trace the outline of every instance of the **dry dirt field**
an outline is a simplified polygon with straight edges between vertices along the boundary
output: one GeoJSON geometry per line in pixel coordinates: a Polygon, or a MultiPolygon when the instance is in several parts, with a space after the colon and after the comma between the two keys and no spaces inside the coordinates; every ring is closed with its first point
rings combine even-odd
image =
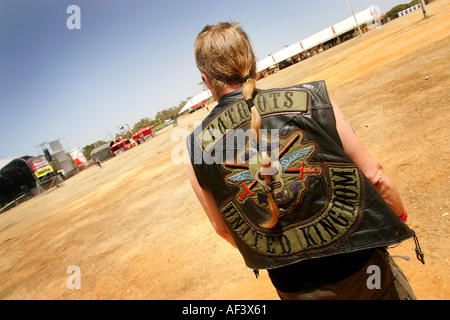
{"type": "MultiPolygon", "coordinates": [[[[231,299],[278,299],[265,270],[257,280],[252,271],[246,268],[238,252],[215,233],[192,190],[183,164],[176,164],[171,159],[172,151],[182,139],[176,130],[181,129],[183,134],[193,130],[194,122],[203,119],[208,112],[200,110],[182,119],[177,128],[169,127],[159,132],[155,138],[103,164],[103,170],[95,166],[66,181],[63,186],[26,202],[0,215],[0,299],[231,299]],[[69,265],[78,265],[81,272],[81,289],[68,289],[67,282],[70,275],[66,272],[69,265]]],[[[411,256],[411,261],[395,258],[407,275],[419,299],[450,299],[448,258],[449,247],[449,146],[450,14],[450,1],[438,0],[428,6],[430,17],[424,20],[421,11],[410,14],[286,69],[258,82],[261,88],[286,86],[314,80],[326,79],[331,96],[342,108],[366,147],[382,161],[399,186],[409,213],[408,224],[416,231],[425,254],[426,265],[422,265],[415,257],[413,240],[409,240],[389,251],[394,255],[411,256]]]]}

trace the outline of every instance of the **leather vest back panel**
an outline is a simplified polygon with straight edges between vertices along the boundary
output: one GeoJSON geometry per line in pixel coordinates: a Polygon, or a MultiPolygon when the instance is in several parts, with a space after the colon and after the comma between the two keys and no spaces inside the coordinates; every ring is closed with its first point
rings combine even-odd
{"type": "Polygon", "coordinates": [[[188,148],[195,173],[201,187],[212,194],[219,210],[227,224],[248,267],[260,269],[275,268],[303,260],[365,249],[391,245],[403,241],[415,233],[400,220],[371,184],[361,171],[344,152],[336,127],[334,114],[324,81],[319,81],[281,89],[259,90],[254,101],[262,116],[263,129],[260,138],[260,143],[256,144],[249,130],[250,113],[239,90],[221,97],[219,103],[202,123],[187,139],[188,148]],[[261,151],[266,152],[277,167],[273,182],[267,184],[261,176],[261,151]],[[270,229],[263,227],[270,214],[268,195],[271,190],[279,210],[279,219],[276,225],[270,229]]]}

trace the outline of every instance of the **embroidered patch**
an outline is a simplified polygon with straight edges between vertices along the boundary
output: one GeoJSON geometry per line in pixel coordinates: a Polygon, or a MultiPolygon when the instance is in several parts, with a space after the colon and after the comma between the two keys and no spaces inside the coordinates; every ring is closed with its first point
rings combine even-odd
{"type": "MultiPolygon", "coordinates": [[[[201,131],[195,133],[195,137],[202,147],[204,152],[208,154],[226,137],[229,132],[238,128],[250,121],[251,115],[244,100],[238,100],[225,108],[224,111],[215,116],[201,131]]],[[[308,91],[300,89],[294,90],[285,90],[275,89],[265,91],[258,94],[254,97],[254,102],[260,113],[263,118],[275,114],[291,112],[300,113],[305,113],[309,112],[310,102],[310,95],[308,91]]]]}
{"type": "Polygon", "coordinates": [[[300,203],[304,193],[307,189],[306,179],[321,176],[323,172],[322,167],[320,163],[311,163],[307,160],[316,152],[317,147],[314,142],[303,142],[304,132],[299,129],[292,132],[287,137],[273,137],[265,136],[261,138],[262,142],[258,149],[252,139],[248,139],[246,144],[237,154],[236,158],[233,163],[227,162],[222,164],[223,168],[230,172],[225,177],[226,183],[240,188],[235,197],[237,203],[243,204],[247,201],[253,201],[261,208],[269,212],[268,196],[269,192],[273,192],[274,198],[277,205],[280,210],[280,216],[287,214],[300,203]],[[273,177],[271,183],[266,183],[261,177],[260,173],[261,167],[260,158],[261,148],[269,154],[274,168],[273,177]]]}
{"type": "Polygon", "coordinates": [[[273,232],[257,227],[245,216],[236,203],[236,199],[232,198],[226,202],[219,209],[230,229],[254,250],[268,256],[287,256],[324,247],[344,238],[356,222],[360,213],[361,191],[362,184],[358,168],[353,166],[327,166],[325,175],[330,187],[325,207],[313,215],[313,219],[298,223],[284,229],[273,232]]]}

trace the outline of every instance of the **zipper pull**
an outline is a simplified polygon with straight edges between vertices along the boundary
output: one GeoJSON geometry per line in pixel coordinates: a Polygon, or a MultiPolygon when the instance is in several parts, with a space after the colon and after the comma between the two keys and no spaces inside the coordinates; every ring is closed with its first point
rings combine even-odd
{"type": "Polygon", "coordinates": [[[414,233],[413,237],[415,242],[415,250],[417,259],[425,265],[424,254],[420,246],[419,241],[415,233],[414,233]]]}

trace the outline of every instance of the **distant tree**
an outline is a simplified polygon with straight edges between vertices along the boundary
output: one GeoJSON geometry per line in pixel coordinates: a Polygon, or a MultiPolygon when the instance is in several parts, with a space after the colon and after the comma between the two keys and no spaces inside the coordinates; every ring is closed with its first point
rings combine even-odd
{"type": "Polygon", "coordinates": [[[391,20],[398,18],[398,13],[410,7],[410,5],[408,4],[401,4],[394,7],[386,13],[387,17],[388,15],[391,20]]]}
{"type": "Polygon", "coordinates": [[[155,120],[151,120],[151,119],[147,117],[142,119],[133,125],[132,132],[133,134],[140,130],[140,129],[148,127],[152,125],[157,125],[155,124],[159,121],[155,120]]]}
{"type": "MultiPolygon", "coordinates": [[[[394,7],[385,14],[392,20],[398,17],[398,13],[406,9],[416,5],[420,3],[419,2],[418,0],[414,0],[406,4],[400,4],[394,7]]],[[[425,0],[425,4],[427,4],[435,0],[425,0]]]]}
{"type": "Polygon", "coordinates": [[[178,106],[175,106],[171,108],[159,111],[156,115],[156,119],[161,122],[163,122],[166,120],[170,119],[174,120],[175,119],[179,116],[179,112],[186,103],[188,101],[181,101],[178,106]]]}
{"type": "MultiPolygon", "coordinates": [[[[164,127],[164,121],[168,119],[174,120],[179,116],[179,112],[189,99],[193,97],[187,97],[186,100],[181,101],[178,105],[158,112],[155,120],[151,120],[150,118],[146,117],[135,123],[131,130],[131,131],[116,133],[115,136],[115,140],[119,140],[120,137],[128,139],[135,133],[141,129],[152,125],[156,126],[161,125],[160,127],[164,127]]],[[[90,154],[94,149],[107,143],[107,142],[100,140],[96,142],[83,147],[83,152],[87,160],[92,160],[90,154]]],[[[128,125],[126,128],[128,129],[128,125]]]]}
{"type": "Polygon", "coordinates": [[[91,157],[91,153],[94,149],[103,145],[107,143],[107,142],[101,140],[97,140],[99,141],[92,143],[94,144],[87,145],[82,149],[83,151],[83,153],[88,161],[92,159],[91,157]]]}
{"type": "Polygon", "coordinates": [[[122,139],[130,139],[132,135],[130,132],[131,131],[128,131],[124,133],[116,133],[115,138],[116,141],[120,141],[122,139]]]}

